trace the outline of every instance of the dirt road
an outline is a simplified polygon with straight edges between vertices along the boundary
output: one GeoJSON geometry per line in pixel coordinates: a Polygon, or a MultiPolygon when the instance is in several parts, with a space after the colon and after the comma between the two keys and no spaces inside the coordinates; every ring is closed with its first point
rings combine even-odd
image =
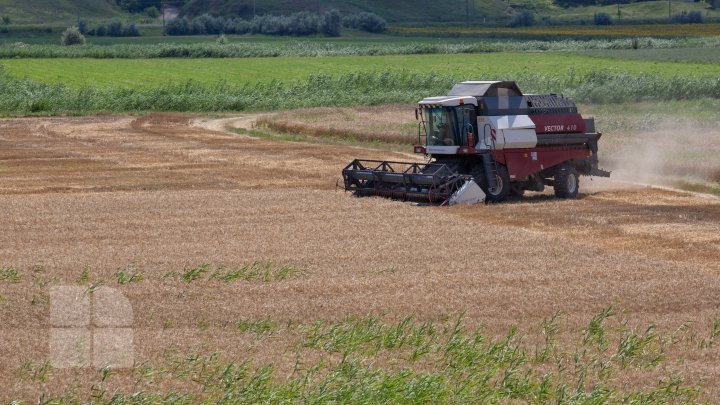
{"type": "MultiPolygon", "coordinates": [[[[391,152],[245,138],[192,125],[196,117],[163,114],[144,117],[40,118],[0,120],[0,267],[14,267],[22,277],[14,282],[0,280],[0,375],[0,391],[22,396],[34,391],[13,379],[23,362],[40,361],[48,349],[48,285],[75,285],[102,279],[129,297],[134,313],[135,357],[145,359],[159,358],[167,347],[208,347],[244,356],[248,349],[229,338],[222,325],[241,319],[338,320],[350,314],[384,313],[394,318],[414,314],[420,319],[432,320],[465,311],[468,321],[501,335],[512,324],[536,325],[554,311],[564,311],[566,328],[579,331],[598,310],[613,304],[626,311],[628,323],[673,329],[688,321],[704,334],[720,313],[720,202],[683,193],[583,180],[583,198],[564,202],[541,195],[502,205],[445,208],[421,207],[386,200],[356,199],[334,189],[341,168],[353,157],[400,159],[391,152]],[[203,263],[239,265],[259,260],[300,268],[299,276],[277,283],[194,284],[168,281],[168,275],[203,263]],[[130,265],[145,272],[143,281],[124,285],[113,282],[115,272],[130,265]]],[[[689,354],[680,368],[683,374],[710,387],[720,380],[720,351],[716,349],[689,354]]],[[[253,348],[255,359],[283,357],[267,348],[253,348]]]]}

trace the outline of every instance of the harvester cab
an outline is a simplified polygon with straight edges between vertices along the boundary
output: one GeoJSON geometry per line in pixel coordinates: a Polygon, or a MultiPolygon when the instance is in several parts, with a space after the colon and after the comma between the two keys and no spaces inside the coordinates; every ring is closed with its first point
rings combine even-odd
{"type": "Polygon", "coordinates": [[[429,158],[428,163],[410,163],[354,160],[343,171],[345,189],[359,196],[376,195],[399,199],[446,203],[475,202],[483,198],[491,202],[503,201],[512,194],[519,196],[526,190],[543,191],[546,186],[552,186],[557,197],[572,198],[578,195],[579,175],[606,176],[611,174],[598,168],[598,140],[602,135],[594,130],[594,118],[583,118],[572,101],[556,94],[524,95],[515,83],[510,81],[470,81],[456,84],[446,96],[425,98],[418,103],[416,114],[418,121],[418,138],[414,151],[429,158]]]}

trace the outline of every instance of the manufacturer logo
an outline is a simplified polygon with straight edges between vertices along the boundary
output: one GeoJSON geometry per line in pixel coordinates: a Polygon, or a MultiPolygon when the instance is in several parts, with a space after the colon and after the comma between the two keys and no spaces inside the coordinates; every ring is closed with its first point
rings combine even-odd
{"type": "Polygon", "coordinates": [[[564,124],[560,124],[556,125],[548,125],[544,126],[544,131],[547,132],[558,132],[569,131],[573,131],[577,130],[577,125],[568,125],[566,130],[566,128],[564,124]]]}

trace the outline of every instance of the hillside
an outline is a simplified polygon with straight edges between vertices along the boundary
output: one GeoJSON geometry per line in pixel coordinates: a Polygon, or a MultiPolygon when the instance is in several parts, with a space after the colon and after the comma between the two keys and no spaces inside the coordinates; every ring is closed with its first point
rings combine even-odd
{"type": "MultiPolygon", "coordinates": [[[[456,0],[452,5],[442,2],[427,0],[408,1],[404,0],[366,0],[362,1],[352,0],[326,0],[321,2],[317,0],[265,0],[256,2],[256,14],[284,14],[301,11],[321,11],[336,9],[344,13],[354,13],[364,11],[375,13],[383,17],[390,23],[455,22],[462,22],[466,20],[466,14],[474,21],[481,21],[485,18],[494,19],[500,18],[507,6],[502,0],[477,0],[466,2],[456,0]]],[[[252,18],[253,12],[253,0],[189,0],[183,8],[184,14],[192,16],[202,14],[207,12],[218,15],[239,15],[245,18],[252,18]]]]}
{"type": "Polygon", "coordinates": [[[121,10],[115,4],[114,0],[1,0],[0,5],[0,16],[7,16],[11,18],[11,24],[56,24],[74,21],[79,17],[86,19],[103,19],[116,17],[122,15],[121,10]]]}
{"type": "MultiPolygon", "coordinates": [[[[255,14],[287,14],[300,11],[323,11],[335,9],[347,14],[365,11],[375,13],[383,17],[391,24],[410,25],[460,24],[468,22],[474,25],[505,23],[514,12],[525,9],[533,11],[536,15],[536,21],[541,22],[546,20],[581,23],[591,21],[595,13],[604,12],[616,19],[617,5],[562,8],[553,4],[551,0],[456,0],[450,3],[427,0],[408,1],[404,0],[265,0],[261,1],[245,0],[187,0],[180,10],[182,14],[191,17],[207,13],[226,16],[238,16],[249,19],[255,14]]],[[[129,17],[116,4],[114,0],[1,0],[0,5],[0,16],[9,16],[12,24],[45,24],[54,25],[70,23],[80,17],[87,20],[106,19],[117,17],[129,17]]],[[[668,2],[662,0],[620,5],[623,19],[666,19],[668,12],[668,2]]],[[[673,14],[685,11],[701,10],[704,16],[717,18],[720,14],[718,10],[708,11],[706,3],[698,2],[673,1],[671,5],[673,14]]],[[[165,4],[181,4],[179,0],[169,1],[165,4]]]]}
{"type": "MultiPolygon", "coordinates": [[[[344,13],[353,13],[363,11],[373,12],[385,18],[389,23],[406,24],[462,23],[468,21],[473,25],[503,22],[517,10],[530,10],[535,13],[537,21],[550,20],[581,23],[591,21],[595,13],[603,12],[617,18],[617,5],[574,7],[564,8],[553,4],[552,0],[478,0],[443,2],[424,0],[411,1],[403,0],[384,1],[380,0],[323,0],[264,0],[256,2],[255,14],[284,14],[301,11],[325,11],[331,9],[337,9],[344,13]]],[[[218,15],[238,15],[248,19],[253,17],[253,0],[189,0],[182,9],[184,15],[195,16],[207,13],[218,15]]],[[[650,19],[666,19],[668,15],[668,2],[664,0],[624,4],[620,6],[622,18],[639,20],[650,19]]],[[[697,10],[702,11],[705,17],[715,17],[719,15],[717,10],[709,11],[706,3],[674,0],[671,5],[672,14],[697,10]]]]}

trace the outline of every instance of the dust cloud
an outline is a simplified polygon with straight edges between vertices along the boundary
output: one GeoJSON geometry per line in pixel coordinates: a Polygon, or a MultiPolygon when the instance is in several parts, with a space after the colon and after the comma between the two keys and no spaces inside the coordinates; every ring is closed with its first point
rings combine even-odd
{"type": "Polygon", "coordinates": [[[620,181],[671,187],[676,186],[680,183],[698,183],[717,182],[720,171],[720,159],[716,159],[720,151],[720,129],[707,127],[700,124],[681,125],[676,122],[657,125],[661,129],[624,132],[620,130],[609,131],[601,138],[599,155],[601,166],[613,171],[612,179],[620,181]]]}

